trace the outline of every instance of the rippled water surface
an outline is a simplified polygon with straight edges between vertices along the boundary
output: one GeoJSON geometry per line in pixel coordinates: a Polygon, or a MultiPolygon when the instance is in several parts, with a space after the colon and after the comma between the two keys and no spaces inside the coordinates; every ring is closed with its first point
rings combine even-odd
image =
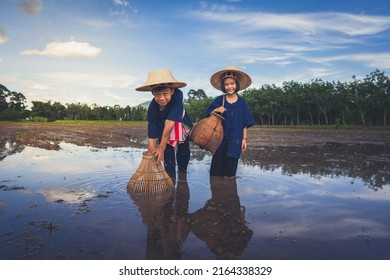
{"type": "Polygon", "coordinates": [[[175,182],[175,190],[157,194],[133,193],[127,191],[127,183],[141,162],[143,150],[132,148],[98,149],[62,143],[60,151],[52,151],[29,147],[17,149],[8,144],[7,149],[16,152],[3,155],[0,161],[0,259],[259,259],[390,259],[390,194],[389,147],[364,145],[329,145],[313,148],[261,148],[247,151],[240,161],[236,178],[209,178],[208,173],[211,158],[209,153],[196,149],[192,149],[192,156],[187,175],[180,175],[175,182]]]}

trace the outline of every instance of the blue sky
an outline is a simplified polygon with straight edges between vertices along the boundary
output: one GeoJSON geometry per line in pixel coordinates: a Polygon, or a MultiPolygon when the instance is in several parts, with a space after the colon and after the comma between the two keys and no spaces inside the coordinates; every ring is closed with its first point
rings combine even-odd
{"type": "Polygon", "coordinates": [[[350,81],[353,74],[362,79],[377,68],[389,75],[390,65],[390,8],[387,0],[355,1],[279,0],[160,1],[138,0],[0,0],[0,82],[10,90],[22,92],[29,101],[57,101],[63,104],[80,102],[85,104],[133,106],[151,99],[151,93],[136,92],[135,88],[145,83],[149,70],[162,69],[171,69],[176,79],[189,84],[183,90],[185,95],[191,89],[202,89],[211,97],[220,93],[211,87],[209,80],[213,73],[229,65],[235,65],[248,73],[253,79],[252,87],[260,87],[265,84],[282,85],[283,81],[309,82],[317,78],[329,81],[350,81]]]}

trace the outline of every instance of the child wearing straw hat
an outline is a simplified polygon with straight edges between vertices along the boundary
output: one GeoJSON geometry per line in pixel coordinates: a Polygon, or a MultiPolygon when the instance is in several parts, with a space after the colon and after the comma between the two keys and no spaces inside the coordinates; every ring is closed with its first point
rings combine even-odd
{"type": "Polygon", "coordinates": [[[183,93],[179,88],[185,87],[186,83],[178,81],[174,78],[170,70],[164,69],[162,70],[156,70],[149,72],[147,81],[141,86],[135,89],[138,91],[147,91],[152,93],[153,98],[149,106],[147,114],[148,124],[148,152],[156,157],[157,163],[164,162],[164,166],[166,171],[170,177],[175,178],[176,172],[176,160],[179,172],[186,172],[190,157],[190,152],[188,136],[189,132],[193,125],[187,114],[184,110],[183,99],[183,93]]]}
{"type": "Polygon", "coordinates": [[[234,66],[229,66],[215,73],[211,76],[210,81],[213,87],[223,92],[225,94],[216,97],[206,110],[206,115],[209,116],[211,112],[220,113],[224,118],[223,122],[224,134],[222,142],[218,149],[213,155],[210,170],[210,176],[235,177],[241,152],[246,150],[247,146],[247,129],[255,123],[254,119],[249,108],[246,103],[245,99],[236,93],[247,88],[251,85],[251,79],[249,75],[234,66]]]}

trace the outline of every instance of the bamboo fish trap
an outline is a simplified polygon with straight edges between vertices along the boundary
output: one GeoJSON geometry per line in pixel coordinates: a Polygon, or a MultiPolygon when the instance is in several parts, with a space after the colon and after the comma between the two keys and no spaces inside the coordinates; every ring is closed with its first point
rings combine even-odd
{"type": "Polygon", "coordinates": [[[192,129],[189,136],[191,141],[196,144],[201,148],[205,149],[209,151],[214,155],[214,154],[220,145],[223,139],[224,131],[222,123],[223,117],[219,114],[212,112],[209,117],[203,119],[198,122],[192,129]]]}
{"type": "Polygon", "coordinates": [[[132,176],[129,181],[127,187],[129,191],[136,192],[151,193],[155,193],[168,190],[174,188],[174,183],[165,170],[162,164],[156,164],[156,162],[153,155],[149,155],[147,151],[143,152],[142,160],[139,166],[136,171],[132,176]]]}

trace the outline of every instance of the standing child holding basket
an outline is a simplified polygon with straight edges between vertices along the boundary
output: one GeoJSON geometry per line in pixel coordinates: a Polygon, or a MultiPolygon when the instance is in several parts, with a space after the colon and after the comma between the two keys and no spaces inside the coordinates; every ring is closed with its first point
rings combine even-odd
{"type": "Polygon", "coordinates": [[[247,88],[251,85],[251,78],[245,73],[234,66],[229,66],[215,73],[211,76],[210,81],[213,87],[223,92],[225,94],[216,97],[206,110],[206,115],[209,116],[211,112],[220,113],[224,119],[223,122],[224,134],[222,142],[218,149],[213,156],[210,168],[210,176],[235,177],[241,152],[246,150],[247,146],[247,129],[256,123],[244,98],[241,97],[236,93],[247,88]]]}

